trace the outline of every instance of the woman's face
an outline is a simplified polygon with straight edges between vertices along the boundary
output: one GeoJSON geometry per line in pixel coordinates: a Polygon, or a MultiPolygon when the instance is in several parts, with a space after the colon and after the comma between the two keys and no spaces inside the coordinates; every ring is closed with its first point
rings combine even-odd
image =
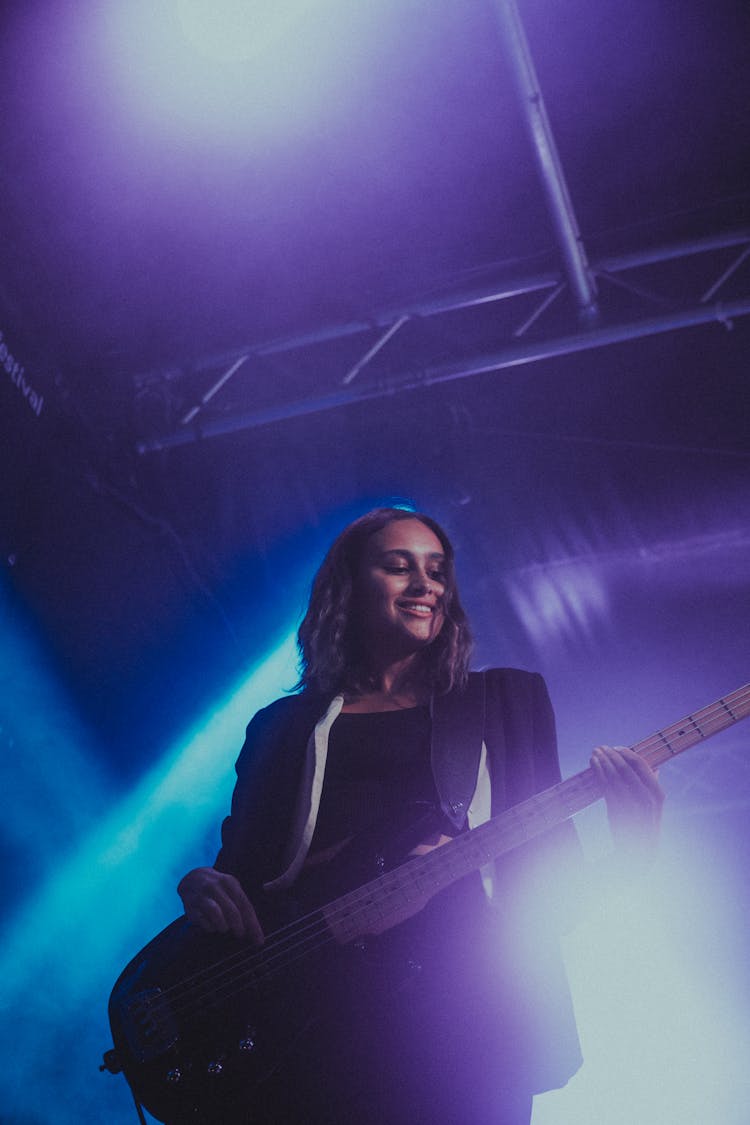
{"type": "Polygon", "coordinates": [[[399,659],[429,645],[439,634],[445,620],[446,564],[443,546],[433,531],[417,519],[395,520],[371,536],[367,543],[358,576],[355,582],[352,603],[356,618],[363,630],[365,642],[374,645],[379,655],[399,659]]]}

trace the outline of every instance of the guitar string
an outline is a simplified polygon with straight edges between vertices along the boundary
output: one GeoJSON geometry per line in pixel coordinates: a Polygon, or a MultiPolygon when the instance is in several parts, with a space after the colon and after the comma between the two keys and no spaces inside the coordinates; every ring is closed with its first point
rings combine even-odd
{"type": "MultiPolygon", "coordinates": [[[[216,998],[217,988],[236,988],[242,977],[249,981],[254,975],[266,979],[337,938],[330,926],[342,917],[353,919],[371,909],[373,893],[383,898],[415,885],[416,866],[429,867],[429,863],[416,864],[414,860],[429,860],[440,848],[411,861],[339,899],[336,909],[325,914],[319,909],[281,928],[268,936],[265,946],[258,949],[238,951],[160,993],[158,999],[168,1005],[169,997],[181,998],[184,1004],[200,1003],[206,994],[216,998]],[[383,890],[383,885],[389,882],[390,886],[383,890]]],[[[750,701],[750,684],[731,695],[635,744],[634,748],[646,761],[652,755],[662,762],[725,728],[731,722],[738,721],[746,715],[733,716],[728,708],[740,708],[750,701]],[[686,745],[670,747],[680,737],[686,745]],[[717,718],[721,723],[713,729],[707,729],[717,718]]],[[[563,782],[515,806],[519,815],[508,820],[530,819],[549,802],[551,793],[567,783],[563,782]]],[[[568,785],[578,783],[577,788],[586,789],[592,771],[586,770],[566,780],[568,785]]],[[[471,840],[472,850],[479,850],[476,830],[458,837],[457,841],[471,840]]],[[[418,886],[418,896],[427,900],[436,891],[418,886]]],[[[171,1015],[180,1014],[187,1009],[171,1004],[171,1015]]],[[[477,866],[492,857],[480,852],[477,866]]],[[[444,853],[440,855],[440,866],[446,866],[444,853]]]]}
{"type": "Polygon", "coordinates": [[[294,945],[288,946],[273,958],[278,963],[261,965],[258,972],[258,965],[246,964],[243,972],[234,971],[225,975],[223,980],[209,976],[203,983],[202,988],[194,989],[184,997],[181,1005],[175,1006],[171,1013],[163,1008],[158,1018],[162,1033],[171,1033],[170,1021],[180,1014],[187,1015],[200,1010],[204,1001],[209,1000],[216,1004],[231,998],[245,983],[256,985],[260,982],[268,983],[278,971],[307,956],[313,951],[333,942],[335,937],[322,920],[322,926],[316,931],[312,930],[294,945]]]}
{"type": "MultiPolygon", "coordinates": [[[[245,983],[264,983],[283,970],[337,940],[335,935],[326,922],[325,917],[319,914],[317,918],[313,915],[307,916],[315,920],[298,934],[288,934],[285,939],[286,947],[278,951],[270,958],[264,958],[262,950],[253,952],[243,965],[237,965],[200,983],[184,993],[180,1005],[170,1004],[164,1014],[166,1020],[177,1015],[184,1015],[192,1009],[197,1011],[205,1000],[219,1000],[230,996],[245,983]],[[290,938],[300,937],[296,944],[289,944],[290,938]]],[[[394,885],[389,891],[390,895],[404,889],[394,885]]],[[[162,994],[155,999],[162,1001],[162,994]]]]}
{"type": "MultiPolygon", "coordinates": [[[[663,735],[674,737],[680,734],[684,734],[685,721],[666,728],[664,732],[659,732],[648,739],[642,744],[638,743],[634,745],[641,747],[640,756],[647,758],[652,751],[661,752],[662,747],[663,735]],[[646,750],[648,743],[654,744],[646,750]]],[[[585,782],[591,771],[582,771],[582,772],[562,782],[548,790],[536,795],[515,808],[518,810],[528,805],[533,806],[536,802],[543,803],[545,798],[553,791],[576,782],[585,782]]],[[[308,920],[317,922],[320,908],[310,914],[297,919],[268,936],[267,941],[281,939],[285,931],[297,931],[304,928],[308,920]]],[[[349,912],[353,904],[352,899],[358,892],[354,891],[342,897],[341,904],[338,912],[345,915],[349,912]]],[[[724,716],[725,712],[722,707],[712,714],[698,713],[705,726],[706,718],[710,721],[718,715],[724,716]]],[[[722,727],[698,736],[698,741],[715,733],[722,727]]],[[[335,916],[335,912],[329,910],[325,917],[329,921],[335,916]]],[[[364,888],[359,888],[359,892],[365,892],[371,884],[366,884],[364,888]]],[[[403,871],[403,867],[388,873],[392,878],[396,871],[403,871]]],[[[671,751],[664,754],[662,760],[666,760],[671,755],[671,751]]],[[[679,752],[690,747],[695,741],[691,741],[688,746],[681,747],[679,752]]],[[[505,815],[511,814],[512,810],[506,810],[505,815]]],[[[687,734],[693,736],[692,728],[687,734]]],[[[372,880],[372,885],[379,880],[372,880]]],[[[440,856],[442,863],[443,855],[440,856]]],[[[750,686],[747,691],[750,693],[750,686]]],[[[183,980],[183,984],[188,983],[183,980]]],[[[295,932],[292,936],[296,936],[295,932]]]]}
{"type": "MultiPolygon", "coordinates": [[[[336,939],[320,910],[299,921],[302,925],[286,927],[286,935],[281,942],[276,941],[277,935],[270,935],[268,940],[275,942],[276,950],[271,958],[264,956],[264,950],[254,950],[248,955],[244,950],[240,955],[245,954],[245,964],[228,965],[229,960],[237,960],[236,956],[211,968],[224,970],[205,980],[208,969],[195,976],[205,978],[195,981],[194,987],[183,989],[183,1008],[172,1006],[172,1014],[181,1014],[190,1004],[210,995],[215,998],[217,989],[225,988],[234,989],[241,980],[243,967],[245,979],[249,979],[260,969],[264,979],[286,968],[295,961],[336,939]],[[298,939],[295,944],[289,945],[294,939],[298,939]],[[200,988],[205,991],[201,997],[200,988]],[[286,948],[278,947],[286,943],[286,948]]],[[[426,887],[424,877],[420,886],[415,876],[415,867],[429,867],[434,852],[419,857],[373,882],[370,886],[390,877],[389,895],[401,894],[405,886],[418,884],[418,894],[426,899],[441,888],[439,880],[426,887]]],[[[464,850],[469,850],[462,842],[467,841],[477,856],[469,869],[491,859],[491,851],[480,852],[476,829],[473,833],[459,837],[464,850]]],[[[364,887],[349,895],[351,901],[362,900],[364,887]]],[[[159,1000],[180,990],[180,985],[159,995],[159,1000]]],[[[357,914],[344,906],[338,913],[357,914]]],[[[370,906],[367,902],[360,908],[360,912],[370,906]]],[[[438,869],[445,866],[443,855],[438,869]]],[[[429,869],[426,873],[429,880],[429,869]]]]}
{"type": "MultiPolygon", "coordinates": [[[[442,851],[439,860],[430,858],[434,852],[417,857],[341,897],[335,910],[327,910],[324,916],[321,907],[267,936],[265,947],[250,951],[242,950],[186,979],[159,995],[168,997],[182,990],[188,991],[193,984],[204,985],[212,983],[202,978],[214,970],[235,971],[234,962],[246,960],[248,974],[252,973],[255,963],[267,973],[278,971],[273,962],[286,957],[319,933],[336,940],[329,923],[370,910],[373,893],[382,900],[388,895],[401,894],[406,887],[416,888],[417,897],[426,900],[440,889],[440,881],[431,877],[430,866],[446,867],[446,853],[442,851]]],[[[481,827],[456,838],[460,850],[469,854],[470,862],[456,874],[455,879],[490,860],[493,856],[513,846],[482,850],[482,842],[487,834],[481,832],[481,827]]],[[[506,810],[503,816],[505,829],[516,833],[521,829],[523,834],[514,843],[521,843],[528,835],[523,813],[518,808],[506,810]]],[[[577,776],[577,781],[591,779],[591,770],[577,776]]],[[[497,836],[497,824],[490,829],[490,835],[497,836]]],[[[536,804],[538,796],[528,800],[527,805],[536,804]]]]}
{"type": "MultiPolygon", "coordinates": [[[[255,976],[265,980],[297,961],[337,939],[322,913],[318,910],[297,921],[299,925],[285,927],[286,932],[281,941],[277,939],[284,931],[269,935],[268,941],[275,944],[270,958],[263,948],[254,950],[248,955],[246,951],[206,969],[198,977],[213,970],[223,969],[207,980],[196,980],[195,985],[183,990],[183,1007],[170,1006],[172,1014],[181,1014],[193,1003],[203,998],[199,990],[204,989],[203,996],[216,998],[217,992],[223,988],[233,990],[244,979],[248,980],[255,976]],[[230,965],[230,961],[240,958],[240,964],[230,965]]],[[[414,872],[410,870],[408,879],[403,878],[404,869],[412,864],[407,864],[387,874],[394,876],[398,870],[400,878],[394,881],[385,894],[379,889],[381,899],[394,894],[400,895],[408,884],[414,884],[414,872]]],[[[425,900],[438,890],[438,886],[419,891],[425,900]]],[[[158,1000],[180,990],[180,986],[176,986],[159,995],[158,1000]]]]}
{"type": "MultiPolygon", "coordinates": [[[[254,950],[248,959],[245,951],[205,969],[195,976],[205,978],[200,981],[200,987],[212,986],[214,997],[216,987],[221,988],[220,977],[231,971],[232,977],[224,982],[224,986],[237,987],[237,969],[244,967],[245,977],[252,977],[257,968],[249,963],[254,960],[263,971],[263,976],[271,976],[303,956],[307,955],[319,946],[310,946],[310,942],[321,936],[322,940],[319,944],[326,944],[335,939],[335,935],[330,930],[328,923],[333,914],[323,915],[318,911],[296,922],[269,936],[269,941],[274,941],[275,951],[272,957],[264,956],[264,950],[254,950]],[[245,956],[245,964],[231,966],[229,962],[245,956]],[[289,941],[296,938],[301,938],[296,945],[289,946],[289,941]],[[214,972],[213,978],[206,980],[206,974],[214,972]],[[288,944],[286,949],[280,948],[284,943],[288,944]],[[286,936],[278,940],[286,930],[286,936]],[[278,962],[274,967],[273,961],[278,962]],[[216,969],[222,970],[217,974],[216,969]],[[308,934],[304,933],[307,928],[308,934]]],[[[674,724],[636,746],[640,746],[642,756],[646,756],[653,750],[662,754],[663,750],[661,746],[663,735],[674,737],[687,734],[691,736],[687,746],[680,747],[678,752],[724,728],[725,724],[715,730],[701,732],[695,738],[694,727],[686,731],[687,720],[680,723],[674,724]],[[644,751],[649,742],[654,744],[652,748],[644,751]]],[[[711,715],[708,708],[694,714],[696,718],[700,718],[704,726],[718,715],[725,719],[727,712],[723,704],[711,715]]],[[[338,912],[351,916],[353,912],[351,908],[357,897],[362,898],[362,894],[353,891],[350,896],[344,896],[344,902],[338,912]]],[[[198,999],[199,994],[196,989],[185,987],[188,982],[182,981],[180,985],[174,986],[174,990],[183,989],[186,998],[190,1001],[198,999]]],[[[403,880],[395,880],[386,893],[390,894],[403,890],[403,880]]],[[[400,873],[414,865],[406,863],[402,868],[395,870],[400,873]]],[[[370,902],[364,902],[359,911],[369,909],[370,902]]],[[[410,882],[413,871],[407,871],[410,882]]],[[[429,897],[422,889],[422,896],[429,897]]],[[[536,799],[531,797],[530,802],[534,803],[536,799]]],[[[576,775],[576,779],[580,778],[584,775],[576,775]]],[[[469,839],[466,835],[460,839],[469,839]]],[[[396,873],[390,871],[389,876],[396,873]]],[[[736,698],[731,701],[736,704],[736,698]]],[[[366,887],[359,890],[365,891],[366,887]]]]}
{"type": "MultiPolygon", "coordinates": [[[[233,974],[230,983],[233,987],[236,982],[236,970],[244,968],[246,977],[252,977],[257,967],[261,967],[264,976],[270,976],[300,957],[309,954],[316,946],[304,948],[320,934],[323,938],[322,945],[336,939],[328,924],[336,912],[330,912],[323,916],[319,910],[292,923],[269,936],[267,942],[273,942],[273,956],[269,958],[263,949],[254,949],[248,958],[247,951],[240,951],[236,954],[204,969],[195,976],[195,984],[201,987],[211,986],[214,980],[218,983],[220,977],[228,972],[233,974]],[[299,939],[296,945],[289,946],[289,940],[299,939]],[[206,974],[213,972],[215,976],[207,981],[206,974]],[[241,964],[232,966],[230,962],[239,960],[241,964]],[[251,965],[250,961],[256,961],[256,966],[251,965]],[[288,948],[279,948],[286,943],[288,948]],[[282,963],[274,966],[273,961],[282,963]],[[244,967],[241,961],[245,958],[244,967]],[[309,930],[306,936],[304,930],[309,930]]],[[[671,756],[673,752],[663,753],[662,736],[673,739],[677,736],[690,736],[690,741],[675,752],[679,752],[725,727],[726,723],[714,730],[705,731],[692,727],[686,728],[691,719],[687,719],[668,728],[635,745],[640,748],[641,756],[647,757],[651,751],[663,756],[662,761],[671,756]],[[649,743],[654,744],[647,749],[649,743]]],[[[366,899],[359,908],[361,912],[370,908],[369,899],[373,892],[373,884],[377,884],[387,877],[382,877],[344,897],[337,912],[345,916],[356,914],[356,899],[366,899]]],[[[720,700],[712,715],[709,708],[694,714],[705,726],[717,716],[725,720],[728,711],[720,700]]],[[[169,994],[182,991],[186,997],[192,999],[199,994],[192,990],[188,979],[159,995],[165,997],[169,994]]],[[[407,882],[412,882],[413,864],[408,863],[387,875],[392,876],[406,872],[408,876],[407,882]]],[[[384,893],[389,894],[403,890],[404,879],[391,879],[393,885],[384,893]]],[[[533,805],[550,790],[529,799],[528,804],[533,805]]],[[[584,777],[589,771],[584,771],[568,781],[576,781],[584,777]]],[[[739,693],[735,693],[735,698],[728,697],[736,706],[739,693]]],[[[426,898],[431,896],[421,890],[422,896],[426,898]]],[[[742,689],[750,696],[750,684],[747,689],[742,689]]],[[[471,838],[467,835],[458,839],[463,840],[471,838]]],[[[428,860],[429,856],[419,857],[428,860]]],[[[381,889],[381,897],[385,897],[381,889]]],[[[440,856],[442,862],[445,856],[440,856]]],[[[476,831],[471,835],[476,836],[476,831]]]]}

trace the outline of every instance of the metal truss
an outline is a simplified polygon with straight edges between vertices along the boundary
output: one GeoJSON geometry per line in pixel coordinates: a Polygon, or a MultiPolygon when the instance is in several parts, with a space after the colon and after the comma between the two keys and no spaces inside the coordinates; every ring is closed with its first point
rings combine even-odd
{"type": "Polygon", "coordinates": [[[473,376],[711,322],[730,328],[734,319],[750,314],[750,230],[745,229],[588,261],[529,48],[515,0],[494,0],[494,7],[557,240],[561,268],[509,278],[500,267],[479,286],[458,285],[445,293],[377,311],[362,320],[324,326],[308,333],[248,345],[231,352],[202,358],[188,366],[143,374],[136,379],[137,452],[144,454],[212,437],[473,376]],[[673,268],[690,263],[691,292],[685,294],[685,271],[673,268]]]}
{"type": "Polygon", "coordinates": [[[312,332],[267,341],[202,358],[189,365],[148,372],[136,377],[137,452],[145,454],[213,437],[474,376],[712,322],[730,329],[734,320],[750,314],[750,228],[594,259],[590,267],[599,289],[598,316],[583,321],[565,299],[569,287],[563,273],[552,271],[494,281],[378,311],[367,319],[323,326],[312,332]],[[687,276],[692,290],[684,296],[687,276]]]}

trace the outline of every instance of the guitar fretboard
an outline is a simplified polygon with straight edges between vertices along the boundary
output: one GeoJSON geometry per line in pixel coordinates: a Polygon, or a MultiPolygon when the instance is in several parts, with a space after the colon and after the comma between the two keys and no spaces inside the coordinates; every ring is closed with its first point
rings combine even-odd
{"type": "MultiPolygon", "coordinates": [[[[383,928],[390,918],[396,918],[413,902],[423,901],[490,861],[563,822],[600,798],[602,792],[591,767],[512,807],[478,827],[423,855],[416,857],[330,904],[322,912],[337,941],[346,942],[383,928]]],[[[750,688],[750,683],[630,747],[654,768],[750,715],[750,688]]]]}

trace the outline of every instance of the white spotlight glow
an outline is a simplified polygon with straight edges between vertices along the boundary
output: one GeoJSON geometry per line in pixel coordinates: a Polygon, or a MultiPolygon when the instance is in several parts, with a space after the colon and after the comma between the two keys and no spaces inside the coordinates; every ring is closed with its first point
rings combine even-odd
{"type": "Polygon", "coordinates": [[[728,911],[719,891],[729,873],[717,869],[718,857],[699,856],[699,848],[670,834],[668,824],[659,862],[642,884],[602,904],[566,942],[567,961],[585,1060],[584,1069],[564,1088],[536,1099],[532,1125],[558,1125],[562,1122],[591,1125],[744,1125],[750,1094],[746,1057],[750,1042],[747,1016],[738,983],[740,958],[735,939],[715,924],[728,911]]]}

